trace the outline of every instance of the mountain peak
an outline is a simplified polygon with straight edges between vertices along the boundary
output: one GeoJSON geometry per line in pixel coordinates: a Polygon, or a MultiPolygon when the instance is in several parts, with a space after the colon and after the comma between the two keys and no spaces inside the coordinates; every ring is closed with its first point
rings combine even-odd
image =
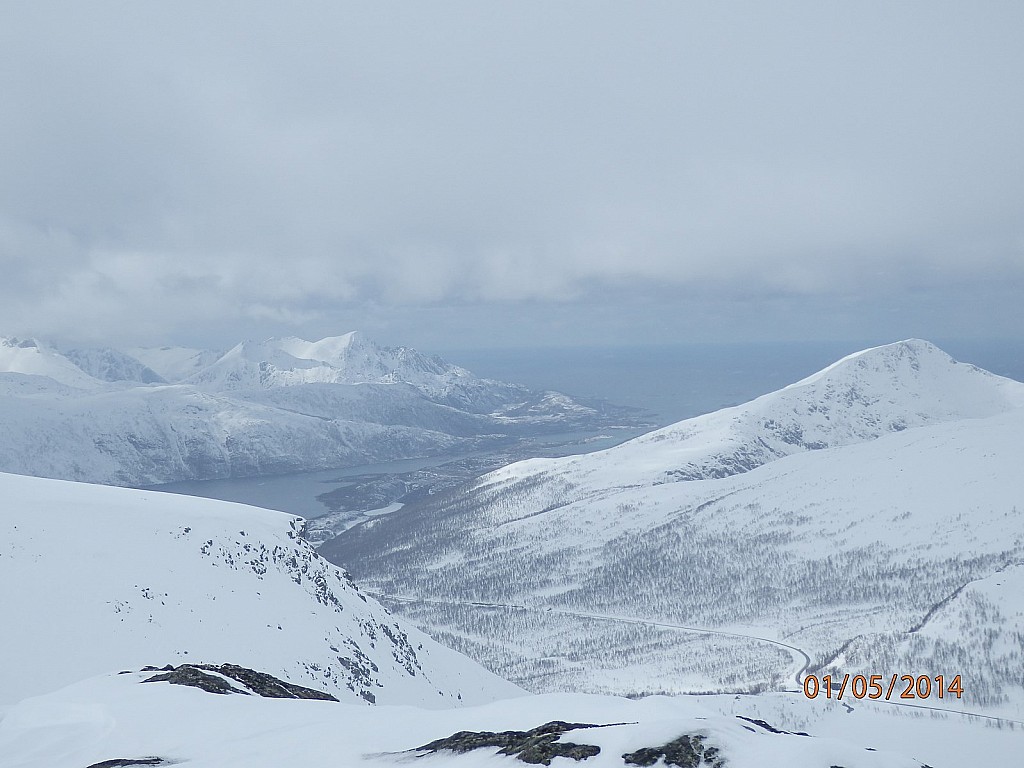
{"type": "Polygon", "coordinates": [[[919,339],[909,339],[856,352],[797,382],[752,402],[803,400],[806,408],[842,400],[849,408],[859,403],[861,409],[910,410],[923,422],[947,421],[953,418],[979,418],[989,416],[1024,403],[1024,385],[968,364],[961,364],[931,342],[919,339]]]}
{"type": "Polygon", "coordinates": [[[316,341],[308,341],[295,337],[287,337],[268,340],[267,344],[272,344],[297,358],[312,360],[334,364],[342,360],[347,352],[365,340],[357,330],[336,336],[329,336],[316,341]]]}
{"type": "Polygon", "coordinates": [[[678,422],[602,452],[580,457],[545,461],[530,470],[516,465],[501,471],[511,477],[571,464],[596,477],[602,473],[622,474],[618,467],[633,466],[621,482],[637,482],[637,474],[650,481],[710,479],[743,473],[792,454],[871,441],[896,432],[959,420],[987,418],[1024,405],[1024,384],[995,375],[971,365],[960,364],[929,341],[910,339],[856,352],[795,383],[744,404],[678,422]]]}
{"type": "Polygon", "coordinates": [[[0,337],[0,373],[10,373],[48,377],[62,384],[81,389],[92,389],[102,386],[98,380],[88,374],[73,362],[56,350],[34,339],[21,339],[14,337],[0,337]]]}
{"type": "Polygon", "coordinates": [[[902,361],[910,370],[919,370],[922,358],[932,358],[944,364],[956,363],[951,357],[932,343],[921,339],[913,338],[861,350],[848,355],[817,372],[783,388],[789,389],[811,384],[852,368],[895,371],[902,361]]]}

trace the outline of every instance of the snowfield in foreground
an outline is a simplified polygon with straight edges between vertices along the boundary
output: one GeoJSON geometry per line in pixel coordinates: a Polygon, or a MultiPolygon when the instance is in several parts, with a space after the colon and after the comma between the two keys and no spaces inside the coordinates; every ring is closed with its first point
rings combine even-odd
{"type": "Polygon", "coordinates": [[[850,712],[838,705],[779,697],[654,697],[637,701],[580,694],[556,694],[507,700],[469,709],[435,710],[388,706],[364,707],[343,703],[270,699],[241,695],[218,695],[162,683],[140,683],[146,673],[98,677],[12,707],[0,718],[0,762],[7,768],[84,768],[106,761],[151,758],[149,765],[183,764],[193,768],[280,768],[286,766],[426,765],[464,768],[524,765],[514,757],[498,755],[494,746],[458,754],[446,749],[429,755],[415,749],[462,731],[527,731],[555,720],[599,726],[565,731],[558,741],[598,748],[598,754],[578,762],[555,756],[550,765],[586,768],[627,768],[624,754],[641,761],[645,749],[655,759],[631,764],[650,765],[671,744],[702,755],[704,761],[676,765],[733,768],[916,768],[926,765],[943,768],[967,764],[1009,766],[1019,757],[1024,735],[1009,728],[986,727],[981,721],[909,711],[900,713],[859,705],[850,712]]]}
{"type": "Polygon", "coordinates": [[[344,572],[320,558],[298,534],[301,521],[293,516],[232,503],[174,495],[0,474],[0,598],[5,624],[0,639],[0,705],[11,703],[99,673],[181,662],[234,663],[259,669],[301,685],[321,688],[343,699],[437,706],[477,703],[519,693],[518,689],[395,618],[353,586],[344,572]]]}

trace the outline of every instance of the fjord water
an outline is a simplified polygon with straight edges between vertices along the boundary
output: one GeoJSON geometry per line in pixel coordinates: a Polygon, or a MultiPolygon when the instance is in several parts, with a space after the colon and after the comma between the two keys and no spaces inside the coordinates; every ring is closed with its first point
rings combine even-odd
{"type": "MultiPolygon", "coordinates": [[[[661,426],[741,403],[791,384],[851,353],[883,342],[877,340],[858,342],[816,342],[716,344],[685,344],[631,347],[534,348],[442,351],[440,356],[483,377],[523,384],[536,390],[556,390],[581,398],[592,398],[641,409],[650,415],[652,424],[661,426]]],[[[346,485],[346,478],[397,475],[446,464],[462,455],[414,459],[288,475],[177,482],[153,487],[163,491],[239,502],[313,518],[327,513],[327,507],[315,497],[346,485]]],[[[937,345],[958,360],[1010,378],[1024,381],[1024,341],[938,341],[937,345]]],[[[534,455],[559,455],[592,452],[637,436],[638,430],[628,429],[595,438],[594,433],[558,436],[547,453],[542,446],[534,455]]]]}

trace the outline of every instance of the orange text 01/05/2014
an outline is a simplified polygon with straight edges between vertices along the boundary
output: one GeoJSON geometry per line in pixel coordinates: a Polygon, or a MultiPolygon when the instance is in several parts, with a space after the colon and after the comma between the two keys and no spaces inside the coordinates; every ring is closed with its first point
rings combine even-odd
{"type": "Polygon", "coordinates": [[[942,675],[932,676],[921,675],[917,676],[893,674],[889,676],[876,675],[846,674],[841,677],[829,675],[819,676],[809,675],[803,679],[803,692],[808,699],[824,698],[842,700],[844,696],[859,699],[909,700],[926,699],[934,695],[941,699],[946,697],[960,699],[964,691],[960,674],[950,678],[942,675]]]}

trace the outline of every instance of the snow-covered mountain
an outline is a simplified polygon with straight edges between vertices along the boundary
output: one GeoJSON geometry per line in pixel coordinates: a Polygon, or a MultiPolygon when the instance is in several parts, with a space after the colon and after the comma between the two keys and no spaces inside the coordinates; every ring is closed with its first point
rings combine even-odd
{"type": "MultiPolygon", "coordinates": [[[[659,482],[720,478],[741,473],[794,453],[855,444],[912,428],[962,419],[992,416],[1024,404],[1024,384],[960,363],[926,341],[911,340],[857,352],[796,383],[747,403],[664,427],[603,453],[552,463],[550,468],[569,469],[583,477],[597,477],[597,486],[608,484],[601,479],[625,466],[628,476],[623,482],[659,482]]],[[[533,474],[547,471],[540,461],[533,474]]]]}
{"type": "Polygon", "coordinates": [[[468,489],[355,527],[324,545],[321,554],[345,565],[370,591],[391,597],[394,608],[506,677],[534,690],[573,689],[613,692],[774,689],[795,684],[808,667],[835,673],[961,675],[972,682],[964,698],[975,705],[1020,709],[1024,703],[1024,681],[1011,671],[1024,665],[1024,608],[1010,590],[982,585],[1016,583],[1024,554],[1024,385],[954,361],[929,343],[912,340],[853,354],[816,375],[749,403],[676,424],[603,452],[561,459],[537,459],[515,464],[480,478],[468,489]]]}
{"type": "Polygon", "coordinates": [[[151,348],[129,348],[126,353],[162,377],[166,382],[177,383],[215,363],[222,355],[223,351],[207,350],[175,346],[164,346],[151,348]]]}
{"type": "Polygon", "coordinates": [[[92,377],[102,381],[115,382],[134,382],[142,384],[158,384],[167,382],[160,375],[130,355],[110,348],[98,349],[71,349],[63,352],[63,356],[92,377]]]}
{"type": "Polygon", "coordinates": [[[147,485],[186,479],[203,479],[315,470],[473,449],[512,437],[554,430],[595,428],[631,420],[624,410],[592,408],[557,393],[533,392],[521,386],[477,378],[463,369],[405,348],[382,348],[352,333],[311,343],[293,338],[241,343],[224,355],[173,347],[137,352],[138,358],[107,349],[61,352],[40,342],[0,338],[0,421],[5,439],[0,444],[0,471],[120,485],[147,485]]]}
{"type": "Polygon", "coordinates": [[[304,686],[316,687],[348,701],[447,706],[486,701],[518,693],[514,687],[390,615],[355,587],[344,572],[320,558],[299,535],[301,520],[285,514],[213,500],[0,474],[0,600],[5,618],[0,644],[0,704],[9,704],[100,673],[184,663],[241,664],[304,686]]]}
{"type": "Polygon", "coordinates": [[[343,335],[312,342],[293,337],[273,338],[261,342],[247,341],[238,344],[209,366],[191,377],[191,383],[210,385],[219,391],[262,387],[285,386],[306,383],[343,383],[350,384],[381,381],[401,381],[423,387],[434,385],[440,378],[472,378],[469,372],[436,358],[430,358],[406,347],[392,348],[380,347],[354,331],[343,335]]]}
{"type": "Polygon", "coordinates": [[[91,390],[99,387],[101,383],[52,347],[34,339],[22,339],[0,336],[0,375],[7,379],[12,379],[17,376],[45,377],[68,387],[91,390]]]}
{"type": "MultiPolygon", "coordinates": [[[[527,401],[537,401],[536,394],[521,386],[476,377],[467,370],[434,356],[427,356],[407,347],[381,347],[354,331],[346,334],[311,342],[293,337],[273,338],[261,342],[247,341],[238,344],[210,365],[184,379],[185,383],[218,392],[282,388],[305,384],[406,384],[430,401],[473,413],[488,414],[502,408],[516,407],[527,401]]],[[[571,410],[574,404],[569,401],[561,404],[571,410]]]]}

